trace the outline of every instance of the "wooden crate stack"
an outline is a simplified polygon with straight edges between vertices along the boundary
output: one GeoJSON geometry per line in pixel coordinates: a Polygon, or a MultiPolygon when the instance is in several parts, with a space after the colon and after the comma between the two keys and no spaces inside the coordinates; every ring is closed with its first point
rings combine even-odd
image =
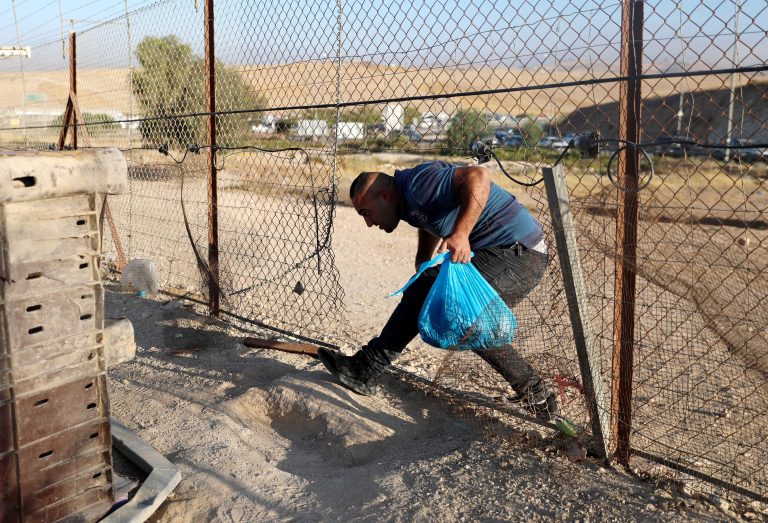
{"type": "Polygon", "coordinates": [[[0,360],[0,521],[20,522],[72,520],[97,521],[113,504],[109,411],[103,343],[104,297],[99,270],[100,242],[99,225],[100,193],[123,193],[127,186],[127,168],[121,153],[116,150],[95,151],[0,153],[0,360]]]}

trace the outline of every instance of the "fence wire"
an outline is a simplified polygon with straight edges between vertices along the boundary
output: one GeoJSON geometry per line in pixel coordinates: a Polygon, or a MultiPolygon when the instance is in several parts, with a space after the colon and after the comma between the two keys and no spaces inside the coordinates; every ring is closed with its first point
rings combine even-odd
{"type": "MultiPolygon", "coordinates": [[[[391,160],[399,167],[434,158],[471,163],[469,145],[480,140],[491,147],[503,168],[520,182],[537,182],[542,168],[559,160],[565,168],[594,342],[599,354],[596,369],[609,392],[619,371],[614,356],[617,302],[615,290],[617,259],[617,220],[621,190],[609,170],[616,174],[623,82],[631,81],[621,70],[622,12],[637,2],[552,0],[501,6],[491,1],[386,3],[358,0],[333,3],[217,1],[215,13],[219,250],[222,309],[240,321],[340,345],[361,344],[344,314],[344,297],[332,247],[335,209],[358,170],[380,170],[371,153],[409,153],[391,160]],[[567,144],[584,130],[600,136],[598,155],[590,158],[567,144]]],[[[681,2],[643,1],[640,133],[642,145],[635,268],[636,277],[631,442],[635,462],[660,475],[703,480],[698,489],[724,488],[765,501],[768,496],[764,434],[768,424],[768,198],[766,190],[768,151],[768,7],[760,0],[681,2]]],[[[152,258],[168,293],[205,297],[209,290],[195,253],[208,260],[208,223],[204,12],[190,1],[164,0],[77,34],[77,95],[90,146],[123,148],[128,162],[131,191],[109,200],[118,236],[105,227],[105,251],[119,242],[130,258],[152,258]],[[200,153],[187,151],[189,143],[201,146],[200,153]]],[[[492,161],[493,181],[518,195],[543,223],[551,261],[542,283],[515,310],[520,324],[515,346],[558,394],[564,414],[586,428],[589,422],[546,194],[542,185],[524,187],[506,178],[492,161]]],[[[5,148],[47,148],[56,143],[69,90],[69,57],[58,40],[35,46],[32,59],[0,60],[0,145],[5,148]]],[[[503,380],[471,352],[448,352],[434,378],[435,383],[504,402],[511,392],[503,380]]],[[[615,397],[603,406],[616,424],[615,397]]]]}

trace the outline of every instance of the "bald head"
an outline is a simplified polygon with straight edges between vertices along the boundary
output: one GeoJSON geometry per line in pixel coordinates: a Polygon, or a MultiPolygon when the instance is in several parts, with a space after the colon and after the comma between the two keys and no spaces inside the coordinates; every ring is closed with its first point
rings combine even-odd
{"type": "Polygon", "coordinates": [[[392,232],[397,226],[400,220],[399,213],[399,197],[394,177],[381,172],[361,172],[350,185],[350,198],[358,214],[364,218],[368,227],[375,225],[387,232],[392,232]]]}

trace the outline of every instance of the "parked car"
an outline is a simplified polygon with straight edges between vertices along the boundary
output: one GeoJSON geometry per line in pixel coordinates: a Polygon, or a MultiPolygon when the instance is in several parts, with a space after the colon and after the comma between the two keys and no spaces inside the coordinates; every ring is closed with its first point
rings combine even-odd
{"type": "Polygon", "coordinates": [[[678,135],[674,136],[670,135],[660,135],[654,142],[655,149],[652,152],[658,156],[662,156],[681,157],[686,155],[693,146],[695,141],[691,136],[685,135],[678,135]]]}
{"type": "Polygon", "coordinates": [[[494,137],[496,138],[499,143],[503,143],[508,137],[510,133],[509,130],[505,129],[497,129],[494,133],[494,137]]]}
{"type": "Polygon", "coordinates": [[[415,130],[409,129],[405,131],[405,133],[408,139],[413,142],[418,142],[422,141],[423,137],[423,135],[417,131],[415,130]]]}
{"type": "Polygon", "coordinates": [[[763,162],[768,163],[768,150],[763,150],[753,147],[749,148],[732,150],[731,152],[738,153],[733,155],[733,156],[741,161],[750,163],[759,162],[763,162]]]}
{"type": "Polygon", "coordinates": [[[373,123],[367,125],[367,132],[368,136],[376,137],[380,137],[385,135],[386,131],[386,126],[382,123],[373,123]]]}
{"type": "Polygon", "coordinates": [[[569,145],[569,141],[564,138],[555,137],[555,138],[550,144],[550,148],[557,151],[561,151],[566,149],[569,145]]]}
{"type": "Polygon", "coordinates": [[[673,143],[661,152],[658,156],[666,156],[674,158],[693,157],[705,157],[710,155],[710,150],[701,146],[690,144],[673,143]]]}
{"type": "Polygon", "coordinates": [[[536,143],[537,147],[546,148],[550,148],[551,144],[555,138],[556,137],[548,136],[544,136],[536,143]]]}
{"type": "Polygon", "coordinates": [[[562,137],[554,135],[549,135],[541,138],[537,144],[538,147],[546,148],[551,149],[563,149],[569,144],[562,137]]]}
{"type": "Polygon", "coordinates": [[[525,145],[525,141],[523,136],[516,134],[510,134],[503,142],[504,147],[516,148],[521,147],[525,145]]]}
{"type": "MultiPolygon", "coordinates": [[[[728,150],[725,148],[716,148],[712,150],[712,157],[723,162],[726,156],[726,151],[728,151],[729,160],[739,160],[747,162],[761,161],[761,160],[765,161],[765,156],[764,152],[756,148],[748,147],[750,148],[733,148],[728,150]]],[[[733,146],[744,146],[748,145],[748,141],[737,138],[733,138],[726,142],[733,146]]]]}
{"type": "Polygon", "coordinates": [[[491,136],[484,136],[477,139],[477,141],[478,141],[494,146],[498,146],[501,142],[496,138],[497,137],[493,135],[491,136]]]}
{"type": "MultiPolygon", "coordinates": [[[[727,149],[724,147],[722,148],[712,149],[712,157],[716,160],[725,160],[725,153],[727,149]]],[[[727,143],[731,145],[739,146],[740,145],[747,145],[744,141],[738,138],[731,138],[727,143]]],[[[738,157],[741,150],[739,149],[731,149],[728,153],[729,159],[734,159],[738,157]]]]}

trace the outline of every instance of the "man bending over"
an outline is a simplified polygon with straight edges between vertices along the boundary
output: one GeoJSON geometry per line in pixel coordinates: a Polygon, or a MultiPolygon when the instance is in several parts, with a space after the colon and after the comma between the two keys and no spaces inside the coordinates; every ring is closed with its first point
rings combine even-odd
{"type": "MultiPolygon", "coordinates": [[[[369,227],[376,226],[388,233],[393,232],[402,219],[418,229],[418,245],[415,260],[416,269],[437,252],[451,251],[451,262],[469,263],[473,251],[472,263],[499,294],[509,308],[513,308],[538,285],[546,269],[548,260],[541,225],[513,195],[491,182],[488,171],[480,166],[458,167],[438,160],[396,172],[393,176],[379,172],[363,172],[355,179],[350,188],[350,197],[356,210],[369,227]]],[[[360,394],[375,395],[377,379],[418,333],[418,315],[439,271],[439,266],[427,270],[408,288],[381,332],[351,357],[322,347],[318,355],[328,370],[336,376],[343,385],[360,394]]],[[[495,348],[474,351],[506,380],[520,397],[525,408],[542,419],[549,419],[558,414],[556,398],[533,368],[511,347],[495,348]]]]}

